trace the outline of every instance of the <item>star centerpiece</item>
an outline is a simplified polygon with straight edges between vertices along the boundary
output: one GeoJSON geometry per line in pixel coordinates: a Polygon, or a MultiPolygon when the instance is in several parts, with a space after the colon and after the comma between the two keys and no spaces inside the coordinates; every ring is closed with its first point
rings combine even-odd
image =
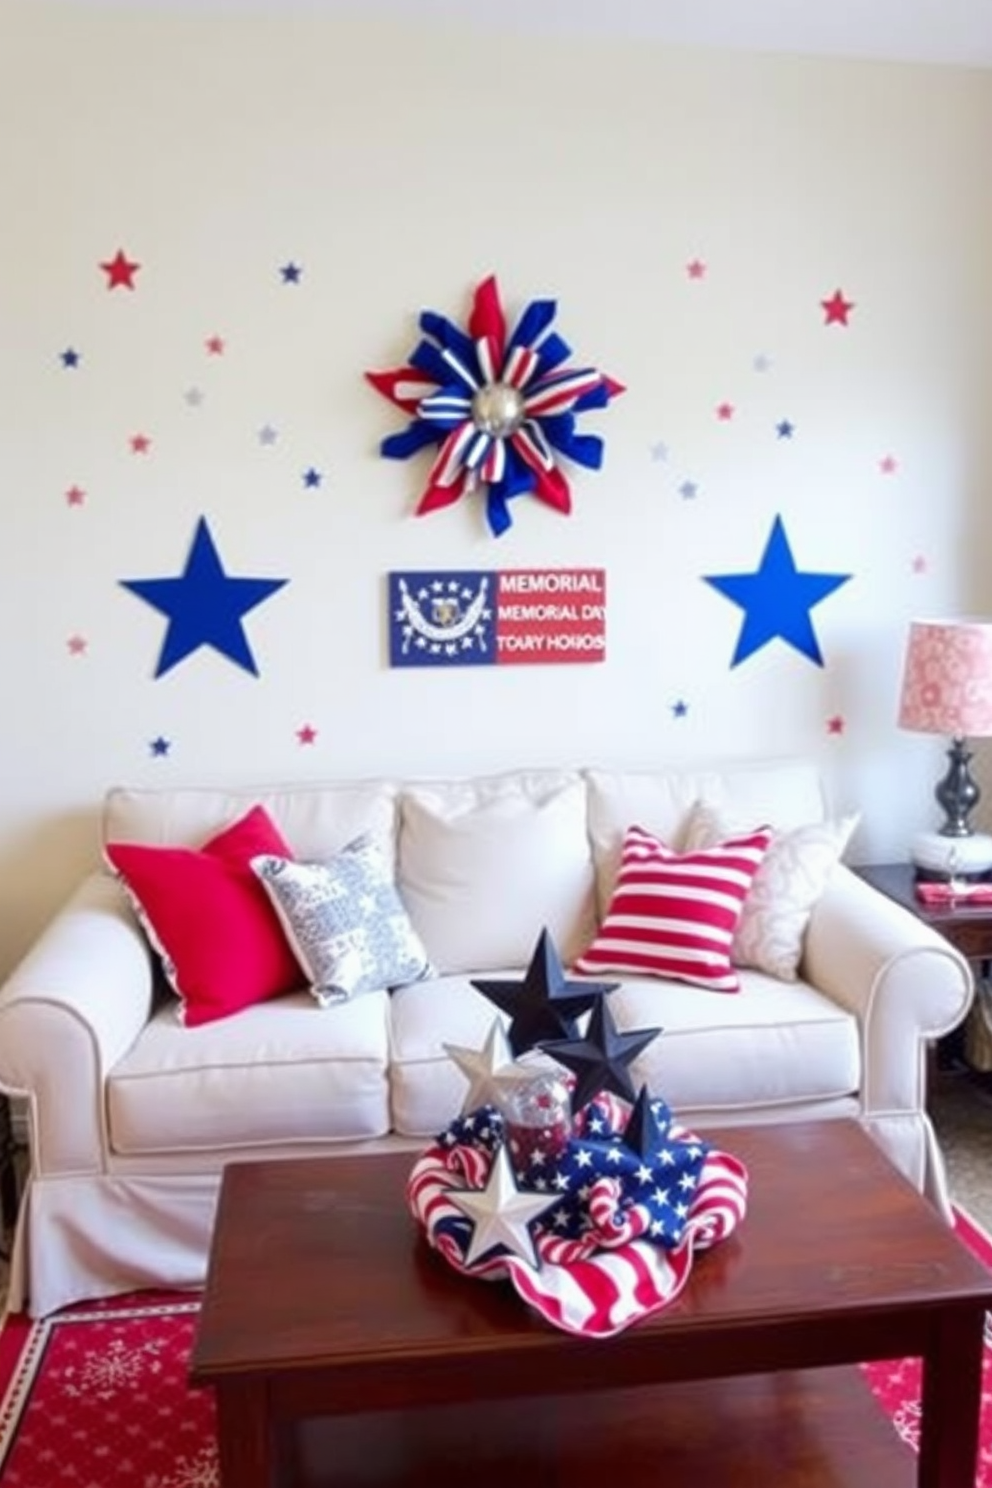
{"type": "Polygon", "coordinates": [[[660,1028],[639,1029],[623,1033],[619,1032],[607,1002],[601,998],[593,1008],[587,1033],[584,1037],[545,1041],[542,1047],[549,1055],[575,1074],[576,1082],[572,1098],[573,1108],[579,1110],[590,1102],[603,1090],[608,1090],[633,1103],[636,1098],[629,1065],[660,1032],[660,1028]]]}
{"type": "Polygon", "coordinates": [[[485,1187],[477,1190],[449,1190],[449,1201],[474,1223],[465,1259],[466,1267],[498,1246],[537,1267],[539,1263],[530,1224],[557,1203],[556,1197],[519,1190],[505,1146],[499,1146],[495,1153],[485,1187]]]}
{"type": "Polygon", "coordinates": [[[515,1062],[503,1025],[499,1019],[494,1019],[482,1049],[473,1049],[445,1043],[444,1050],[470,1082],[463,1102],[462,1113],[467,1114],[481,1106],[492,1105],[502,1110],[503,1103],[516,1091],[534,1079],[534,1070],[515,1062]]]}
{"type": "Polygon", "coordinates": [[[523,982],[497,979],[474,979],[471,984],[511,1018],[508,1035],[512,1055],[518,1056],[548,1040],[574,1038],[577,1032],[577,1018],[594,1007],[601,997],[614,990],[618,984],[567,979],[550,933],[545,927],[540,935],[523,982]]]}

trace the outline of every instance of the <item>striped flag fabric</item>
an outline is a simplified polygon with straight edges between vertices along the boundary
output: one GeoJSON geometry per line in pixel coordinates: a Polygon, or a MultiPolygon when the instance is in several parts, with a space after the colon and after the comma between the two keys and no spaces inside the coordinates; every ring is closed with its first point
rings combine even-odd
{"type": "Polygon", "coordinates": [[[508,1280],[521,1298],[555,1327],[586,1337],[606,1338],[670,1304],[685,1287],[696,1255],[732,1234],[746,1212],[748,1175],[743,1162],[715,1148],[675,1122],[663,1100],[650,1102],[656,1138],[648,1147],[623,1141],[630,1117],[628,1104],[606,1091],[577,1113],[567,1151],[552,1164],[517,1174],[519,1188],[563,1196],[562,1201],[534,1222],[532,1231],[538,1267],[500,1246],[466,1264],[472,1223],[450,1197],[452,1191],[484,1188],[495,1153],[504,1141],[503,1118],[495,1106],[485,1106],[456,1119],[415,1161],[407,1186],[407,1203],[430,1243],[457,1271],[490,1281],[508,1280]]]}

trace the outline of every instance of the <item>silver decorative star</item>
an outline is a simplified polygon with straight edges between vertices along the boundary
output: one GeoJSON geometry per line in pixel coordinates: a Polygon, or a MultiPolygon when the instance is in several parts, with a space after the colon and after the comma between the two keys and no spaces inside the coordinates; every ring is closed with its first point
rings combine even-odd
{"type": "Polygon", "coordinates": [[[484,1105],[491,1104],[502,1110],[502,1101],[513,1089],[534,1079],[535,1071],[533,1067],[528,1069],[515,1063],[503,1025],[499,1019],[494,1019],[482,1049],[472,1049],[447,1043],[442,1046],[469,1081],[469,1088],[464,1101],[461,1114],[466,1114],[484,1105]]]}
{"type": "Polygon", "coordinates": [[[474,1227],[465,1261],[467,1266],[500,1244],[536,1269],[540,1264],[529,1227],[533,1220],[559,1203],[559,1196],[548,1197],[518,1190],[505,1145],[496,1150],[484,1190],[447,1190],[445,1197],[472,1221],[474,1227]]]}

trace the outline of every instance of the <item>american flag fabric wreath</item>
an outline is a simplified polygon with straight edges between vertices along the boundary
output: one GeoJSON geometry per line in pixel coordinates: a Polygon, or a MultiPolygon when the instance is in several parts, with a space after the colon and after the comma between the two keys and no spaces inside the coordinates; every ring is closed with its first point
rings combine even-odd
{"type": "Polygon", "coordinates": [[[444,1046],[471,1082],[463,1110],[416,1159],[407,1183],[407,1202],[429,1243],[456,1271],[484,1280],[509,1280],[519,1296],[551,1324],[584,1337],[607,1338],[673,1302],[688,1281],[696,1255],[729,1236],[745,1216],[749,1173],[741,1160],[716,1148],[674,1120],[664,1100],[652,1098],[644,1085],[635,1096],[627,1065],[661,1030],[617,1031],[605,999],[612,985],[565,979],[546,931],[523,983],[477,981],[472,984],[512,1014],[508,1032],[497,1019],[482,1050],[444,1046]],[[593,1004],[586,1034],[578,1036],[576,1018],[593,1004]],[[565,1037],[553,1037],[556,1021],[565,1037]]]}
{"type": "Polygon", "coordinates": [[[598,436],[577,432],[577,415],[603,406],[625,390],[620,383],[593,368],[569,368],[570,346],[550,328],[558,309],[555,300],[535,300],[528,304],[512,332],[508,331],[496,276],[489,276],[476,287],[467,332],[436,311],[422,311],[418,322],[424,336],[411,353],[408,364],[394,370],[364,374],[376,390],[413,417],[405,430],[382,440],[379,451],[388,458],[406,459],[429,445],[440,445],[415,511],[420,515],[451,505],[462,496],[487,488],[486,513],[491,532],[498,537],[510,527],[509,499],[529,492],[564,514],[571,510],[571,490],[558,464],[559,455],[588,468],[600,468],[604,444],[598,436]]]}

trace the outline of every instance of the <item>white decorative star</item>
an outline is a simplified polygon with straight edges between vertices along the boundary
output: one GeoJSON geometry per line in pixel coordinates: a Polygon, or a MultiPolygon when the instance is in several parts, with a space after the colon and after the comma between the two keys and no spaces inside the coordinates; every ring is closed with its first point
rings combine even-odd
{"type": "Polygon", "coordinates": [[[497,1149],[484,1190],[449,1190],[446,1196],[455,1207],[473,1221],[474,1228],[465,1260],[467,1266],[500,1244],[536,1269],[539,1263],[529,1225],[539,1216],[559,1203],[557,1194],[551,1199],[518,1190],[505,1145],[497,1149]]]}
{"type": "Polygon", "coordinates": [[[469,1081],[469,1089],[462,1107],[463,1115],[485,1105],[494,1105],[501,1109],[501,1102],[513,1089],[534,1079],[534,1069],[526,1070],[515,1063],[502,1022],[497,1018],[492,1023],[484,1045],[480,1050],[448,1044],[442,1046],[469,1081]]]}

